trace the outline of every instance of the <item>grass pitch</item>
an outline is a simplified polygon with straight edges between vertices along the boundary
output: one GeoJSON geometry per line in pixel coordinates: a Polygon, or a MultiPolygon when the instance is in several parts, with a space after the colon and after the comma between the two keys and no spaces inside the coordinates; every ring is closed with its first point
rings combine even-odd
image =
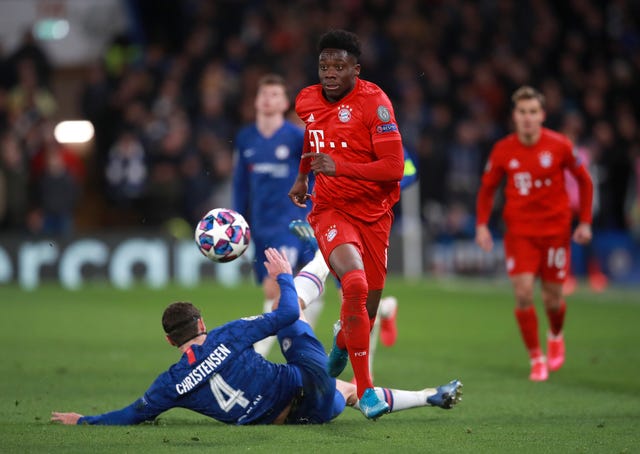
{"type": "MultiPolygon", "coordinates": [[[[94,285],[73,293],[51,285],[29,293],[14,287],[0,287],[0,341],[4,347],[0,364],[0,453],[172,452],[333,453],[430,452],[519,453],[640,453],[640,296],[637,290],[612,289],[596,295],[583,288],[569,298],[566,327],[567,363],[545,383],[528,382],[528,361],[514,321],[512,295],[507,281],[426,280],[414,283],[391,278],[385,293],[399,297],[399,338],[394,348],[378,347],[374,367],[376,385],[408,389],[439,385],[457,377],[464,382],[464,400],[450,412],[435,408],[422,408],[386,415],[374,424],[350,408],[330,424],[319,426],[286,426],[236,427],[224,425],[184,410],[171,410],[152,423],[133,427],[67,427],[48,422],[51,410],[96,414],[123,407],[140,396],[158,373],[177,360],[179,352],[164,342],[160,319],[164,306],[175,300],[188,300],[200,307],[209,326],[258,312],[262,295],[252,282],[230,289],[211,284],[189,289],[171,287],[158,292],[142,288],[125,291],[94,285]]],[[[335,292],[328,284],[327,303],[316,331],[326,346],[330,344],[331,323],[337,318],[338,304],[335,292]]],[[[538,303],[541,335],[548,324],[538,303]]],[[[342,378],[351,379],[348,369],[342,378]]],[[[278,351],[271,358],[281,360],[278,351]]]]}

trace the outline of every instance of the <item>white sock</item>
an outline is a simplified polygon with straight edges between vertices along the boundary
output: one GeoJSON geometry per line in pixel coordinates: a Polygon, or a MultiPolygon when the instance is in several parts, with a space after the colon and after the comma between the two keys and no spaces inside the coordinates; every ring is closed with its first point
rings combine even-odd
{"type": "Polygon", "coordinates": [[[370,374],[372,381],[374,376],[373,371],[373,363],[378,341],[380,329],[380,317],[378,316],[375,321],[374,325],[370,333],[369,355],[368,360],[370,374]]]}
{"type": "Polygon", "coordinates": [[[329,273],[329,269],[319,249],[312,260],[304,266],[300,272],[294,277],[294,282],[298,296],[304,302],[305,307],[315,301],[324,291],[324,284],[329,273]]]}
{"type": "Polygon", "coordinates": [[[561,340],[563,339],[563,335],[562,331],[556,335],[550,332],[552,331],[547,331],[547,338],[550,340],[561,340]]]}
{"type": "MultiPolygon", "coordinates": [[[[275,341],[276,341],[276,336],[271,336],[254,343],[254,347],[255,351],[261,355],[266,358],[275,341]]],[[[274,299],[266,299],[263,304],[263,313],[271,312],[274,303],[274,299]]]]}
{"type": "Polygon", "coordinates": [[[381,299],[378,309],[378,317],[384,318],[388,318],[392,316],[396,310],[397,306],[397,300],[394,296],[389,296],[381,299]]]}
{"type": "MultiPolygon", "coordinates": [[[[437,390],[428,388],[420,391],[413,391],[399,390],[387,388],[375,387],[374,389],[377,395],[380,400],[385,400],[389,406],[391,412],[399,411],[419,407],[430,406],[427,402],[427,398],[435,394],[437,390]]],[[[359,409],[359,400],[353,407],[359,409]]]]}
{"type": "Polygon", "coordinates": [[[314,300],[310,302],[312,303],[307,304],[303,312],[306,319],[309,324],[312,328],[315,328],[318,319],[323,309],[324,305],[324,300],[321,298],[317,298],[314,300]]]}

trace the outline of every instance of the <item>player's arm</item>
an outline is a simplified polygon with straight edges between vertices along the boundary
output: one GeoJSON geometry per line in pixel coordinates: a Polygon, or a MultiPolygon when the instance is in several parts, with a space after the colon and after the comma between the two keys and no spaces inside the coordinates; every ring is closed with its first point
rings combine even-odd
{"type": "Polygon", "coordinates": [[[299,307],[297,293],[293,281],[292,268],[285,254],[274,248],[265,249],[265,255],[267,259],[265,266],[271,278],[277,280],[280,288],[280,296],[279,300],[275,306],[274,311],[280,311],[282,318],[288,322],[284,326],[289,325],[299,317],[299,307]]]}
{"type": "Polygon", "coordinates": [[[121,409],[97,415],[84,416],[76,413],[72,413],[52,412],[51,421],[54,421],[69,425],[77,424],[98,425],[133,425],[152,420],[162,413],[174,407],[175,396],[171,394],[173,393],[173,386],[167,386],[167,383],[172,383],[167,371],[158,376],[154,382],[147,390],[143,396],[131,404],[121,409]]]}
{"type": "MultiPolygon", "coordinates": [[[[375,96],[367,97],[363,104],[363,124],[368,130],[373,148],[374,159],[369,162],[359,162],[335,161],[335,175],[377,182],[398,182],[402,179],[404,172],[404,151],[401,138],[391,102],[384,93],[380,92],[375,96]]],[[[316,163],[315,158],[312,167],[316,163]]]]}
{"type": "Polygon", "coordinates": [[[575,178],[578,184],[579,190],[579,201],[580,205],[579,212],[579,223],[573,234],[573,240],[579,244],[585,244],[591,241],[592,235],[591,227],[592,219],[593,187],[593,182],[584,164],[574,159],[574,162],[567,168],[575,178]]]}
{"type": "MultiPolygon", "coordinates": [[[[345,176],[358,179],[381,182],[398,181],[402,179],[404,172],[404,153],[401,140],[391,140],[389,141],[378,141],[373,143],[373,149],[376,160],[365,163],[359,163],[343,161],[335,161],[335,176],[345,176]]],[[[317,161],[315,158],[311,165],[313,171],[317,161]]]]}
{"type": "Polygon", "coordinates": [[[476,232],[475,241],[484,251],[490,251],[493,247],[493,241],[491,233],[488,227],[489,220],[493,207],[495,193],[504,174],[503,168],[494,164],[494,152],[490,156],[485,168],[476,202],[476,232]]]}
{"type": "Polygon", "coordinates": [[[280,298],[273,311],[257,316],[245,318],[231,322],[226,325],[231,333],[235,333],[235,344],[242,347],[252,345],[258,341],[275,334],[281,329],[294,323],[300,316],[300,310],[291,270],[291,266],[285,256],[274,248],[265,249],[266,260],[265,265],[270,277],[275,278],[280,286],[280,298]]]}
{"type": "Polygon", "coordinates": [[[76,413],[52,412],[51,421],[58,422],[67,425],[83,424],[94,425],[132,425],[140,423],[144,421],[152,420],[162,412],[153,410],[145,404],[142,397],[130,405],[122,409],[113,411],[99,415],[91,416],[86,416],[76,413]]]}

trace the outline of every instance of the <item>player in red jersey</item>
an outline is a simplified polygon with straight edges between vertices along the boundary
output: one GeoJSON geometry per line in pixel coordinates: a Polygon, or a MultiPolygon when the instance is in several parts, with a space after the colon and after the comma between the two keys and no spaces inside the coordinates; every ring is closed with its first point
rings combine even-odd
{"type": "Polygon", "coordinates": [[[504,189],[505,202],[503,217],[506,227],[504,242],[507,270],[514,288],[516,303],[515,316],[531,361],[530,380],[543,381],[548,378],[548,371],[558,370],[564,362],[565,352],[563,329],[566,306],[562,296],[562,285],[569,269],[572,214],[565,185],[564,168],[574,175],[579,187],[580,202],[579,223],[573,232],[573,240],[580,244],[588,243],[592,236],[591,226],[593,187],[592,181],[585,167],[576,156],[571,142],[567,137],[543,127],[545,116],[543,95],[533,88],[524,85],[512,95],[515,131],[495,144],[488,159],[477,198],[476,243],[487,252],[493,247],[493,240],[487,225],[492,210],[494,194],[502,180],[507,180],[504,189]],[[534,304],[534,280],[540,276],[543,301],[549,323],[547,338],[547,361],[540,346],[537,317],[534,304]]]}
{"type": "Polygon", "coordinates": [[[288,194],[295,205],[304,206],[310,197],[313,201],[313,207],[308,219],[313,228],[321,251],[333,274],[339,278],[343,291],[340,319],[336,326],[333,348],[329,355],[329,373],[333,376],[339,375],[350,359],[354,372],[362,411],[367,418],[375,419],[388,411],[388,406],[375,395],[368,365],[369,333],[374,323],[387,272],[387,251],[393,216],[392,207],[400,198],[400,182],[404,169],[403,147],[392,105],[386,94],[376,84],[360,79],[360,44],[356,34],[342,30],[325,33],[320,40],[318,70],[320,83],[302,89],[296,98],[296,113],[306,124],[304,148],[297,179],[288,194]],[[316,176],[313,196],[308,194],[308,174],[312,170],[316,176]]]}

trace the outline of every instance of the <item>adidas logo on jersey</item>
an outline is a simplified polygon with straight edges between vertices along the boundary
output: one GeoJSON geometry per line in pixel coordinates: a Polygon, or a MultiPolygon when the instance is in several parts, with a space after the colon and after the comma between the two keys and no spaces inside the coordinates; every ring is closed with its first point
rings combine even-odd
{"type": "Polygon", "coordinates": [[[306,121],[308,123],[314,122],[315,120],[314,114],[313,113],[311,114],[310,115],[306,121]]]}

